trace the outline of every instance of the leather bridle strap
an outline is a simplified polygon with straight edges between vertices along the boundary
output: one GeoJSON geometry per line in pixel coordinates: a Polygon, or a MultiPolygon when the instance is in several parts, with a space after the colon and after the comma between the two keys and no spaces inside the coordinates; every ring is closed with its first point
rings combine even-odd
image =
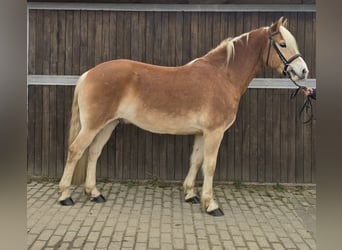
{"type": "Polygon", "coordinates": [[[287,73],[288,75],[287,70],[288,66],[296,59],[300,57],[302,57],[300,53],[296,54],[289,59],[287,60],[283,54],[281,52],[277,46],[274,40],[273,41],[273,36],[280,34],[280,32],[278,31],[272,34],[268,29],[269,39],[270,40],[267,57],[266,66],[269,66],[269,61],[271,46],[273,47],[284,65],[283,73],[286,77],[287,73]]]}

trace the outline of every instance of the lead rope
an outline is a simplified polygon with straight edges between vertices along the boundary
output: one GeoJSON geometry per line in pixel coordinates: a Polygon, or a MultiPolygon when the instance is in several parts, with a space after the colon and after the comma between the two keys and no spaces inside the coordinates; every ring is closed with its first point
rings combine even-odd
{"type": "MultiPolygon", "coordinates": [[[[312,121],[313,117],[312,106],[311,98],[312,99],[311,95],[308,95],[306,98],[306,100],[303,105],[299,112],[299,117],[303,112],[305,108],[306,114],[310,117],[305,121],[302,123],[305,124],[306,124],[312,121]]],[[[290,78],[289,79],[298,87],[291,95],[291,99],[294,99],[297,95],[300,90],[306,90],[307,88],[307,87],[300,85],[296,82],[290,78]]]]}

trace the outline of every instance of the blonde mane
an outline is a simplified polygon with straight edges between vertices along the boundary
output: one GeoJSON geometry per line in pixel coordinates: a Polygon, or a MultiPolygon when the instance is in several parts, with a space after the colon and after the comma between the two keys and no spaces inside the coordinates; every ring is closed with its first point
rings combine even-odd
{"type": "Polygon", "coordinates": [[[226,67],[228,68],[230,61],[235,55],[235,49],[234,42],[239,41],[242,37],[246,36],[246,42],[248,45],[249,33],[244,33],[234,38],[230,37],[222,41],[217,47],[212,50],[212,52],[219,50],[223,48],[226,48],[227,57],[226,58],[226,67]]]}

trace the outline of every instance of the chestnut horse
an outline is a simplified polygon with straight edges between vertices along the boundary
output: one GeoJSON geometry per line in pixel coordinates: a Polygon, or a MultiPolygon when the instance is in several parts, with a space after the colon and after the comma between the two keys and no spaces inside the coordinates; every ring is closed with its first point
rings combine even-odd
{"type": "Polygon", "coordinates": [[[142,129],[156,133],[184,135],[195,135],[193,150],[190,161],[190,168],[183,185],[186,202],[199,203],[194,186],[198,170],[202,166],[204,178],[200,201],[207,213],[216,216],[224,215],[213,195],[213,181],[219,147],[225,132],[235,121],[240,99],[257,73],[265,65],[280,73],[284,72],[294,81],[307,79],[308,68],[298,51],[295,38],[286,28],[286,20],[281,18],[269,27],[263,27],[224,41],[205,55],[179,67],[162,67],[129,60],[114,60],[102,63],[84,73],[79,79],[75,88],[70,129],[68,154],[64,172],[59,184],[59,202],[63,205],[74,205],[69,188],[71,184],[84,184],[85,193],[95,202],[105,202],[104,198],[96,187],[96,163],[102,149],[119,122],[131,123],[142,129]]]}

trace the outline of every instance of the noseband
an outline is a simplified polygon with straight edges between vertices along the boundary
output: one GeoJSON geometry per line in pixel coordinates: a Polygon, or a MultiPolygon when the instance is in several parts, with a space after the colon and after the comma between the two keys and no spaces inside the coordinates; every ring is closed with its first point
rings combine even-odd
{"type": "Polygon", "coordinates": [[[278,31],[272,34],[268,29],[268,33],[270,41],[268,51],[267,57],[266,66],[269,66],[269,60],[271,47],[272,45],[281,60],[283,63],[284,64],[283,75],[286,76],[288,75],[287,69],[290,64],[296,59],[303,56],[300,55],[302,54],[296,54],[289,59],[287,60],[283,54],[281,52],[273,39],[273,37],[281,33],[278,31]]]}

